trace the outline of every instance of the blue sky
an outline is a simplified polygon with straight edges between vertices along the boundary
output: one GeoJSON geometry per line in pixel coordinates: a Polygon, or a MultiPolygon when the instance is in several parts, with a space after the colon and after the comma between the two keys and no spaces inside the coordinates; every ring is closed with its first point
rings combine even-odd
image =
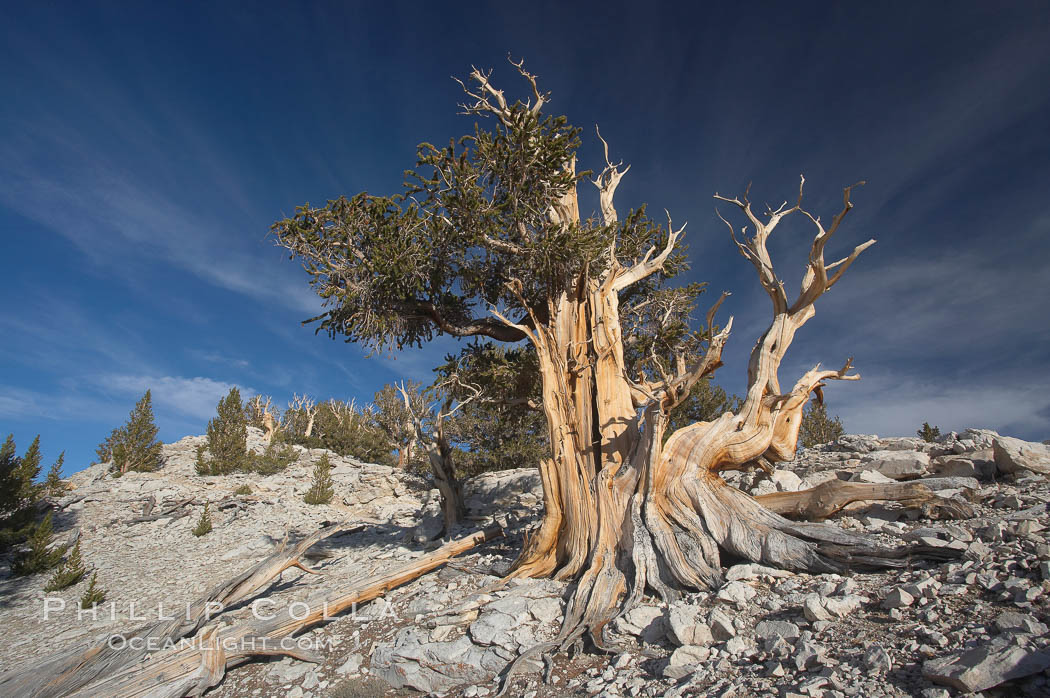
{"type": "MultiPolygon", "coordinates": [[[[162,439],[201,433],[219,398],[234,384],[251,393],[366,399],[387,381],[429,378],[431,368],[454,344],[441,340],[421,351],[368,358],[360,348],[318,336],[298,323],[319,310],[302,271],[266,237],[270,224],[299,205],[362,191],[394,192],[420,141],[444,142],[471,129],[472,121],[456,114],[461,95],[450,76],[465,76],[472,64],[492,68],[505,91],[519,90],[504,57],[523,57],[553,98],[550,108],[584,128],[583,167],[599,167],[593,124],[610,142],[613,157],[633,165],[617,193],[620,209],[646,202],[687,222],[693,277],[734,293],[722,311],[737,318],[718,381],[731,390],[742,390],[747,352],[769,318],[768,302],[714,214],[713,192],[736,193],[753,180],[752,199],[777,203],[792,195],[805,172],[810,209],[828,216],[837,210],[843,186],[866,178],[835,249],[847,251],[870,236],[879,241],[818,306],[817,317],[800,333],[781,372],[786,382],[816,362],[837,365],[852,354],[863,381],[829,386],[828,405],[852,431],[908,435],[925,419],[946,428],[985,426],[1034,440],[1050,438],[1050,210],[1050,5],[1043,3],[772,3],[579,5],[531,3],[80,3],[12,4],[0,28],[0,225],[0,432],[12,432],[22,448],[39,432],[47,464],[65,449],[68,472],[89,464],[96,444],[123,419],[146,387],[152,387],[162,439]]],[[[811,234],[799,221],[781,227],[771,246],[781,276],[797,285],[811,234]]]]}

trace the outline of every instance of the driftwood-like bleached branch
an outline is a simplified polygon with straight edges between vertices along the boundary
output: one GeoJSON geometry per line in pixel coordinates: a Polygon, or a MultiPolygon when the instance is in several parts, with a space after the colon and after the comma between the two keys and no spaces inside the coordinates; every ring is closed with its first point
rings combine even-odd
{"type": "Polygon", "coordinates": [[[623,271],[616,274],[611,287],[617,291],[623,290],[660,271],[682,236],[686,226],[684,225],[677,229],[673,227],[670,215],[668,213],[668,236],[663,249],[657,252],[655,245],[649,248],[642,259],[623,271]]]}
{"type": "MultiPolygon", "coordinates": [[[[618,169],[622,163],[614,165],[609,158],[609,147],[596,125],[596,132],[604,147],[605,167],[596,180],[592,182],[599,189],[599,196],[602,221],[604,225],[613,225],[618,222],[618,218],[614,203],[615,192],[621,179],[631,169],[629,164],[622,170],[618,169]]],[[[615,249],[615,238],[612,245],[615,249]]]]}
{"type": "MultiPolygon", "coordinates": [[[[113,642],[109,639],[60,651],[26,668],[0,675],[0,695],[45,698],[72,695],[115,695],[105,690],[85,687],[118,675],[138,671],[150,648],[178,642],[197,633],[218,609],[228,608],[251,597],[291,566],[312,572],[302,564],[301,558],[311,546],[328,537],[348,530],[347,524],[337,524],[318,531],[289,548],[285,539],[271,555],[254,566],[214,587],[203,596],[188,606],[186,612],[168,620],[163,620],[119,635],[125,642],[113,642]]],[[[161,692],[153,695],[182,696],[187,692],[161,692]]],[[[146,691],[124,695],[147,695],[146,691]]]]}
{"type": "MultiPolygon", "coordinates": [[[[97,679],[69,694],[78,698],[135,698],[143,696],[165,696],[171,698],[201,695],[221,681],[228,669],[260,656],[283,654],[318,663],[322,659],[308,651],[288,648],[282,640],[367,601],[372,600],[443,565],[452,558],[502,534],[500,527],[492,527],[449,543],[419,558],[409,561],[389,572],[355,580],[350,585],[327,596],[306,601],[307,611],[297,610],[294,615],[289,607],[272,619],[254,619],[224,627],[212,625],[200,630],[192,643],[184,643],[172,649],[154,653],[144,661],[99,675],[97,679]]],[[[31,694],[18,692],[3,695],[67,695],[50,693],[31,694]]]]}

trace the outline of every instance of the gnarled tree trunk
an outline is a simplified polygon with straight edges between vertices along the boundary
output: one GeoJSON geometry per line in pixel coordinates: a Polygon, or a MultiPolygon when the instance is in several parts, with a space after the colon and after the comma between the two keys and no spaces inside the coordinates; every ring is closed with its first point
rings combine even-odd
{"type": "Polygon", "coordinates": [[[427,455],[434,482],[442,496],[443,524],[442,535],[449,536],[453,527],[462,521],[466,512],[463,500],[461,484],[456,476],[453,449],[445,433],[445,422],[465,401],[453,409],[450,396],[433,417],[432,431],[428,432],[423,422],[423,416],[415,411],[410,396],[403,385],[398,387],[410,415],[415,434],[415,440],[421,443],[427,455]]]}
{"type": "MultiPolygon", "coordinates": [[[[749,362],[747,395],[739,411],[677,430],[663,443],[668,411],[686,395],[691,385],[717,368],[733,322],[709,339],[705,353],[691,364],[679,360],[676,372],[660,381],[632,381],[625,372],[618,292],[659,270],[682,232],[669,229],[665,250],[653,250],[628,269],[612,259],[608,271],[598,280],[584,275],[550,305],[544,322],[533,312],[530,325],[513,324],[526,333],[538,352],[543,388],[543,405],[550,429],[552,457],[540,465],[546,513],[538,530],[530,537],[511,572],[512,576],[553,576],[578,582],[558,639],[536,650],[567,646],[585,633],[601,648],[603,626],[637,602],[648,587],[671,602],[681,590],[710,588],[722,583],[721,552],[786,569],[822,572],[841,571],[850,566],[896,566],[908,551],[878,548],[866,538],[827,524],[792,522],[727,484],[719,472],[792,459],[804,408],[823,380],[856,380],[849,361],[839,370],[810,369],[787,391],[780,386],[777,370],[796,332],[814,315],[813,303],[834,284],[871,240],[857,247],[847,258],[825,265],[823,248],[851,207],[849,187],[844,192],[844,206],[828,229],[802,208],[801,186],[797,205],[770,211],[764,223],[752,211],[748,200],[718,198],[738,206],[749,219],[754,236],[736,244],[755,267],[774,307],[773,321],[753,349],[749,362]],[[781,218],[801,211],[817,228],[799,298],[790,304],[766,250],[766,240],[781,218]]],[[[611,196],[621,175],[611,164],[599,179],[605,223],[616,222],[611,196]]],[[[915,498],[916,492],[881,492],[881,498],[915,498]]],[[[801,502],[811,499],[809,491],[793,495],[801,502]]],[[[722,297],[707,316],[710,325],[722,297]]],[[[791,502],[780,502],[781,510],[791,510],[791,502]]],[[[556,212],[575,210],[568,204],[556,212]]]]}

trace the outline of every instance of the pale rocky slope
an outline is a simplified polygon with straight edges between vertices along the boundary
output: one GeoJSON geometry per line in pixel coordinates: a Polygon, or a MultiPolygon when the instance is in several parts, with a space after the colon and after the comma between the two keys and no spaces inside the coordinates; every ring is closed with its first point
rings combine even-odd
{"type": "MultiPolygon", "coordinates": [[[[975,429],[938,443],[851,435],[827,447],[805,450],[772,480],[739,475],[734,483],[755,493],[811,487],[831,477],[875,482],[883,478],[952,477],[942,495],[972,500],[977,515],[965,521],[928,521],[891,504],[857,505],[835,519],[842,527],[870,531],[886,544],[918,540],[959,550],[959,560],[942,564],[919,563],[903,571],[848,576],[792,574],[749,565],[731,565],[723,589],[689,595],[669,608],[653,598],[613,624],[623,652],[610,658],[589,652],[566,658],[515,681],[511,696],[609,695],[948,696],[974,686],[988,695],[1049,695],[1050,549],[1047,541],[1050,449],[975,429]],[[1020,680],[993,688],[1016,673],[1020,680]]],[[[79,534],[85,561],[97,569],[115,612],[77,621],[75,605],[87,582],[47,597],[66,600],[66,608],[43,621],[45,574],[25,579],[10,578],[6,559],[0,568],[0,621],[9,641],[0,644],[0,672],[15,668],[64,646],[142,624],[130,615],[155,620],[159,605],[176,612],[214,583],[254,564],[285,534],[299,538],[332,521],[356,521],[366,526],[316,545],[310,563],[321,576],[290,568],[267,594],[278,608],[351,583],[356,577],[395,566],[438,546],[425,540],[440,528],[437,492],[404,471],[331,455],[337,495],[332,505],[308,506],[301,501],[320,450],[300,449],[299,461],[277,476],[200,477],[192,468],[198,436],[164,446],[164,466],[159,472],[107,478],[105,466],[95,466],[72,477],[74,489],[57,504],[56,524],[62,538],[79,534]],[[192,498],[188,516],[129,524],[150,496],[157,506],[192,498]],[[205,501],[212,502],[214,531],[198,539],[190,533],[205,501]],[[232,494],[247,482],[252,495],[232,494]]],[[[320,666],[286,658],[235,667],[210,696],[327,696],[436,694],[482,696],[494,694],[494,677],[516,654],[556,634],[568,586],[538,579],[495,588],[542,508],[538,476],[533,468],[486,475],[466,483],[473,525],[502,524],[508,534],[401,588],[352,615],[348,613],[305,635],[326,659],[320,666]]],[[[223,614],[234,620],[251,612],[246,606],[223,614]]],[[[252,430],[249,444],[261,451],[261,433],[252,430]]]]}

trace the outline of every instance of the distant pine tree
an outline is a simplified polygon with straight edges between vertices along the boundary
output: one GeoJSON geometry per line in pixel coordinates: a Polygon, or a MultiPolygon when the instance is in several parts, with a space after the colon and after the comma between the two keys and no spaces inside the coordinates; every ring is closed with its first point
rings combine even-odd
{"type": "Polygon", "coordinates": [[[61,470],[64,463],[64,450],[49,470],[43,486],[48,495],[52,497],[61,497],[67,490],[66,485],[61,477],[61,470]]]}
{"type": "Polygon", "coordinates": [[[334,485],[331,475],[331,464],[327,453],[324,453],[314,468],[312,484],[304,495],[304,502],[313,505],[328,504],[332,499],[334,492],[334,485]]]}
{"type": "Polygon", "coordinates": [[[52,592],[67,588],[76,584],[85,576],[86,572],[81,556],[79,539],[72,549],[69,555],[55,571],[44,588],[44,592],[52,592]]]}
{"type": "Polygon", "coordinates": [[[800,427],[799,440],[803,446],[807,448],[833,441],[845,433],[839,417],[829,417],[824,403],[811,402],[804,411],[800,427]]]}
{"type": "Polygon", "coordinates": [[[199,447],[197,452],[196,471],[202,475],[221,475],[239,471],[244,472],[250,471],[251,463],[247,449],[247,421],[239,390],[234,386],[225,397],[220,400],[217,407],[217,416],[208,422],[206,446],[199,447]]]}
{"type": "Polygon", "coordinates": [[[29,547],[17,555],[12,565],[12,570],[16,576],[25,576],[45,571],[53,568],[61,562],[67,546],[60,546],[50,549],[54,536],[52,517],[50,511],[34,528],[27,541],[29,547]]]}
{"type": "Polygon", "coordinates": [[[213,527],[207,502],[199,518],[195,527],[192,532],[194,536],[199,537],[203,536],[212,531],[213,527]]]}
{"type": "Polygon", "coordinates": [[[16,446],[13,435],[9,435],[0,449],[0,548],[23,541],[36,515],[36,505],[43,493],[43,488],[34,482],[39,474],[41,456],[39,446],[39,436],[37,436],[21,458],[16,455],[16,446]]]}
{"type": "Polygon", "coordinates": [[[276,436],[268,445],[263,454],[251,454],[249,458],[252,470],[262,475],[271,475],[282,471],[298,459],[299,453],[290,445],[281,443],[276,436]]]}
{"type": "Polygon", "coordinates": [[[938,426],[931,426],[928,422],[924,422],[921,428],[917,431],[917,435],[925,441],[928,442],[934,442],[941,437],[941,432],[938,426]]]}
{"type": "Polygon", "coordinates": [[[102,442],[96,450],[98,462],[112,462],[112,470],[121,474],[131,471],[152,472],[161,466],[161,453],[162,443],[157,439],[158,429],[155,424],[151,401],[151,391],[148,390],[131,411],[127,423],[114,429],[108,438],[102,442]]]}
{"type": "Polygon", "coordinates": [[[106,592],[98,586],[97,579],[97,572],[94,572],[88,587],[81,598],[79,604],[81,609],[87,609],[104,602],[106,597],[106,592]]]}

